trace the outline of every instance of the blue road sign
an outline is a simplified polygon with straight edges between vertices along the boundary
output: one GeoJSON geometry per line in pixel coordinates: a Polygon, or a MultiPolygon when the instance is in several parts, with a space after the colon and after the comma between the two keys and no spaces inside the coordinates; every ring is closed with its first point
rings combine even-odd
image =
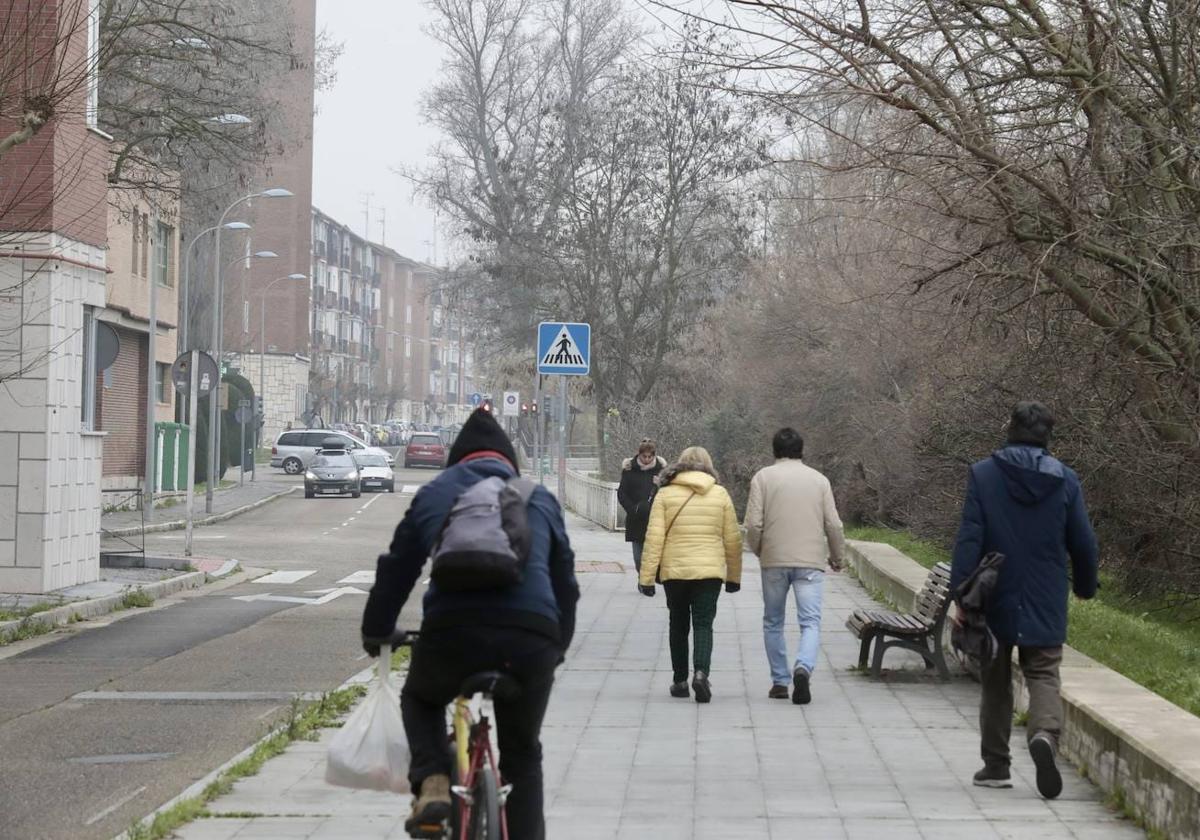
{"type": "Polygon", "coordinates": [[[537,366],[539,374],[586,375],[590,372],[590,325],[578,323],[543,322],[539,325],[537,366]]]}
{"type": "Polygon", "coordinates": [[[472,393],[469,398],[470,402],[473,407],[477,407],[481,404],[483,400],[483,396],[479,393],[472,393]]]}

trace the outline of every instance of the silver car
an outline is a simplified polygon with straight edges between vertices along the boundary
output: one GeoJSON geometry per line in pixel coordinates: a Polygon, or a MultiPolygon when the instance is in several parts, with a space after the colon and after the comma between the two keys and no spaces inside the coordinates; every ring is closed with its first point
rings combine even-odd
{"type": "Polygon", "coordinates": [[[305,471],[328,437],[338,437],[344,441],[346,449],[351,453],[369,453],[383,457],[389,465],[394,464],[394,458],[386,450],[372,446],[348,433],[330,429],[287,430],[279,435],[272,449],[271,466],[281,468],[290,475],[298,475],[305,471]]]}

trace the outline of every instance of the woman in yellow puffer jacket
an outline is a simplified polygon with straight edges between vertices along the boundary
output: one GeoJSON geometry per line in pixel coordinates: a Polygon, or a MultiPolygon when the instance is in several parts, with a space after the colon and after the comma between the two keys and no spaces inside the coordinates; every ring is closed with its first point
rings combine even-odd
{"type": "Polygon", "coordinates": [[[713,623],[722,582],[730,594],[740,589],[742,558],[741,536],[732,499],[719,483],[709,453],[702,447],[689,447],[681,455],[678,463],[661,474],[661,487],[652,505],[645,539],[639,583],[642,594],[653,597],[656,579],[663,581],[669,613],[669,637],[673,672],[672,697],[687,697],[689,624],[694,634],[693,662],[695,669],[691,685],[698,703],[708,703],[712,697],[709,679],[713,641],[713,623]]]}

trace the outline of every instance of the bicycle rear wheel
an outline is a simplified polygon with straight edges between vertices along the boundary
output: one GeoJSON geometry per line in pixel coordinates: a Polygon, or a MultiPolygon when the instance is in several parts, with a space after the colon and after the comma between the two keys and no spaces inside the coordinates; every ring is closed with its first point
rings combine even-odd
{"type": "Polygon", "coordinates": [[[467,836],[474,840],[502,840],[498,783],[495,772],[491,767],[482,767],[477,773],[472,792],[473,803],[470,815],[470,830],[467,836]]]}

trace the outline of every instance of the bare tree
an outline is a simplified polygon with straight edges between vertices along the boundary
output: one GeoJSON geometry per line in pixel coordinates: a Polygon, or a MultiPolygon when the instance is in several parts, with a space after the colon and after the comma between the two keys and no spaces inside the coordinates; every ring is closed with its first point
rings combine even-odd
{"type": "Polygon", "coordinates": [[[1061,0],[933,3],[926,0],[889,0],[885,2],[787,4],[756,0],[728,0],[733,20],[713,23],[742,37],[742,49],[715,52],[713,62],[741,69],[744,91],[763,97],[801,124],[820,126],[845,136],[844,112],[886,114],[886,129],[855,149],[839,165],[862,166],[918,186],[912,193],[962,231],[963,246],[915,279],[918,284],[952,284],[970,298],[998,285],[1014,290],[1012,304],[1052,294],[1084,317],[1098,339],[1137,380],[1137,407],[1164,442],[1195,443],[1200,389],[1200,286],[1197,282],[1197,178],[1200,173],[1200,126],[1192,98],[1200,78],[1196,43],[1200,13],[1195,5],[1156,0],[1136,4],[1061,0]]]}

